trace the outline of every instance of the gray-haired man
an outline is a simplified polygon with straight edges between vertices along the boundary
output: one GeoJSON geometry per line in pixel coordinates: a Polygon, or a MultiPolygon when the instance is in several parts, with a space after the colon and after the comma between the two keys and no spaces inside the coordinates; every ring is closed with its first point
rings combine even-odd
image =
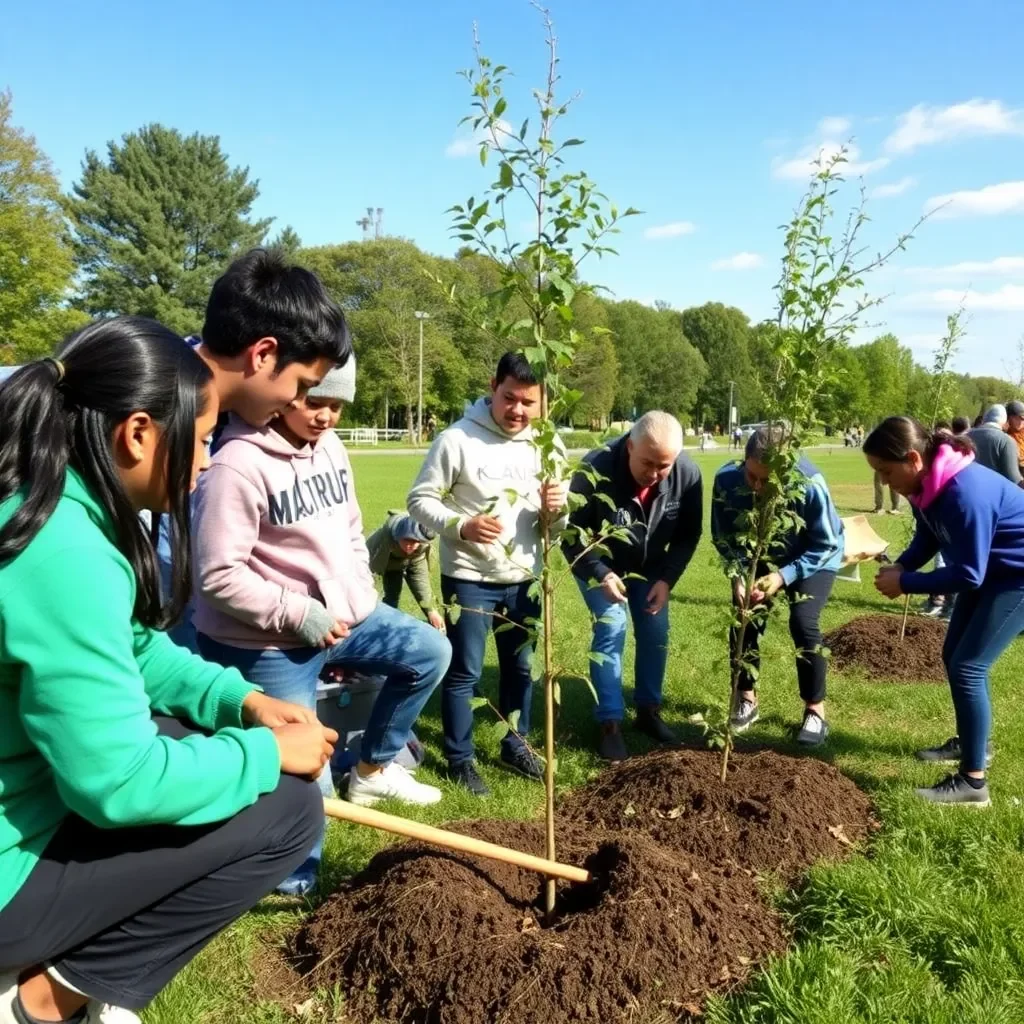
{"type": "Polygon", "coordinates": [[[577,471],[570,489],[587,501],[571,514],[563,548],[594,620],[590,676],[598,697],[597,718],[602,728],[598,751],[607,760],[622,760],[627,754],[620,727],[624,715],[622,659],[628,619],[632,620],[636,638],[635,685],[636,727],[660,742],[674,742],[676,738],[661,719],[662,690],[666,666],[669,629],[668,600],[670,592],[692,559],[702,532],[703,513],[702,482],[697,466],[683,451],[683,433],[679,422],[667,412],[653,411],[641,416],[628,435],[588,454],[583,462],[600,476],[595,483],[587,472],[577,471]],[[623,534],[606,540],[603,551],[590,547],[607,521],[623,534]]]}

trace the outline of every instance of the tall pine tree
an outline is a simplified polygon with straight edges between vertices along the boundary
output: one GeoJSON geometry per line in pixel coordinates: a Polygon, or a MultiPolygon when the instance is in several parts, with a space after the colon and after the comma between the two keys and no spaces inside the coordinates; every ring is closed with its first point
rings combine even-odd
{"type": "Polygon", "coordinates": [[[76,229],[76,255],[82,279],[81,305],[91,314],[128,313],[150,316],[185,334],[201,327],[206,300],[214,279],[234,256],[262,242],[271,220],[251,221],[248,214],[258,195],[258,182],[249,178],[248,168],[231,168],[217,136],[187,135],[154,123],[109,144],[105,161],[91,151],[87,152],[80,181],[75,184],[70,206],[76,229]]]}

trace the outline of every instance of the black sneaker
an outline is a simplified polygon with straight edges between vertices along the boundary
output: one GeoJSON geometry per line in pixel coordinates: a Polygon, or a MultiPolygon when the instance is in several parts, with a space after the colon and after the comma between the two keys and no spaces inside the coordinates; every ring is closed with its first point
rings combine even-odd
{"type": "Polygon", "coordinates": [[[916,789],[917,795],[928,802],[946,805],[958,805],[982,808],[990,806],[991,802],[987,783],[978,789],[973,786],[959,772],[948,775],[934,787],[916,789]]]}
{"type": "Polygon", "coordinates": [[[802,724],[797,736],[797,743],[808,746],[818,746],[823,744],[828,736],[829,728],[828,723],[816,713],[809,710],[805,712],[802,724]]]}
{"type": "Polygon", "coordinates": [[[679,740],[675,734],[665,723],[661,717],[660,708],[656,707],[638,707],[636,711],[635,726],[637,730],[647,735],[659,743],[673,745],[678,744],[679,740]]]}
{"type": "Polygon", "coordinates": [[[500,754],[500,762],[511,771],[533,781],[544,781],[544,763],[530,751],[524,747],[519,747],[510,750],[503,747],[500,754]]]}
{"type": "Polygon", "coordinates": [[[450,780],[465,788],[475,796],[482,798],[490,796],[491,791],[479,774],[474,763],[471,760],[454,765],[449,765],[448,776],[450,780]]]}
{"type": "MultiPolygon", "coordinates": [[[[959,766],[962,760],[962,750],[959,737],[954,736],[938,747],[924,749],[916,752],[916,758],[924,762],[953,764],[959,766]]],[[[990,740],[986,749],[985,768],[990,767],[994,756],[994,748],[990,740]]]]}
{"type": "Polygon", "coordinates": [[[756,700],[752,701],[745,698],[741,698],[735,713],[730,718],[730,727],[734,733],[742,733],[757,721],[759,717],[759,705],[756,700]]]}
{"type": "Polygon", "coordinates": [[[627,759],[628,753],[621,730],[620,723],[615,721],[601,723],[601,734],[598,744],[598,755],[605,760],[615,762],[627,759]]]}

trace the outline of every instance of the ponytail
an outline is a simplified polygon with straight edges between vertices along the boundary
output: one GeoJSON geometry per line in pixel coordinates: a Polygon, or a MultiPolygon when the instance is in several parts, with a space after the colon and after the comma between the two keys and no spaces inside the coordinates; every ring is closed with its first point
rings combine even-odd
{"type": "Polygon", "coordinates": [[[176,621],[188,600],[191,582],[189,531],[190,485],[195,446],[195,423],[206,407],[206,389],[213,376],[197,354],[178,336],[155,321],[134,317],[119,317],[94,322],[69,338],[59,349],[58,358],[38,360],[19,369],[0,388],[0,503],[20,493],[23,502],[0,531],[0,566],[21,554],[50,518],[64,490],[67,470],[73,467],[112,521],[115,545],[132,566],[136,580],[135,616],[141,624],[161,629],[176,621]],[[168,603],[162,604],[159,575],[153,546],[120,480],[111,445],[116,426],[138,411],[147,412],[162,429],[174,575],[168,603]]]}
{"type": "Polygon", "coordinates": [[[42,359],[22,367],[11,376],[0,391],[0,503],[26,487],[23,503],[0,531],[0,565],[19,555],[51,516],[62,493],[70,452],[68,429],[61,386],[65,373],[63,364],[53,359],[42,359]]]}
{"type": "Polygon", "coordinates": [[[930,430],[911,417],[897,416],[887,418],[869,434],[862,447],[864,454],[885,462],[902,462],[907,460],[911,452],[915,451],[920,454],[925,465],[930,465],[941,446],[946,445],[963,454],[973,454],[976,446],[967,434],[955,434],[945,428],[930,430]]]}

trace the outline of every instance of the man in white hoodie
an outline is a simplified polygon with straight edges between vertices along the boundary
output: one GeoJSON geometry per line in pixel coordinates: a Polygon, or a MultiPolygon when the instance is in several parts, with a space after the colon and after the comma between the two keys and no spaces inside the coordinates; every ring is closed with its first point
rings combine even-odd
{"type": "Polygon", "coordinates": [[[490,793],[474,764],[472,697],[480,679],[488,634],[494,628],[500,670],[498,709],[506,719],[518,712],[518,725],[501,741],[501,762],[510,769],[535,781],[543,778],[543,767],[523,741],[529,729],[532,690],[531,649],[523,646],[523,629],[498,629],[507,622],[522,625],[526,619],[541,615],[535,582],[541,567],[541,509],[553,518],[553,532],[561,528],[568,487],[560,481],[540,482],[541,463],[531,423],[540,414],[541,386],[524,356],[511,351],[500,358],[489,396],[478,400],[459,420],[436,438],[408,497],[408,510],[415,520],[440,536],[441,584],[445,605],[455,602],[462,610],[456,622],[449,621],[448,634],[452,647],[452,663],[442,683],[442,716],[445,752],[451,778],[479,797],[490,793]]]}

